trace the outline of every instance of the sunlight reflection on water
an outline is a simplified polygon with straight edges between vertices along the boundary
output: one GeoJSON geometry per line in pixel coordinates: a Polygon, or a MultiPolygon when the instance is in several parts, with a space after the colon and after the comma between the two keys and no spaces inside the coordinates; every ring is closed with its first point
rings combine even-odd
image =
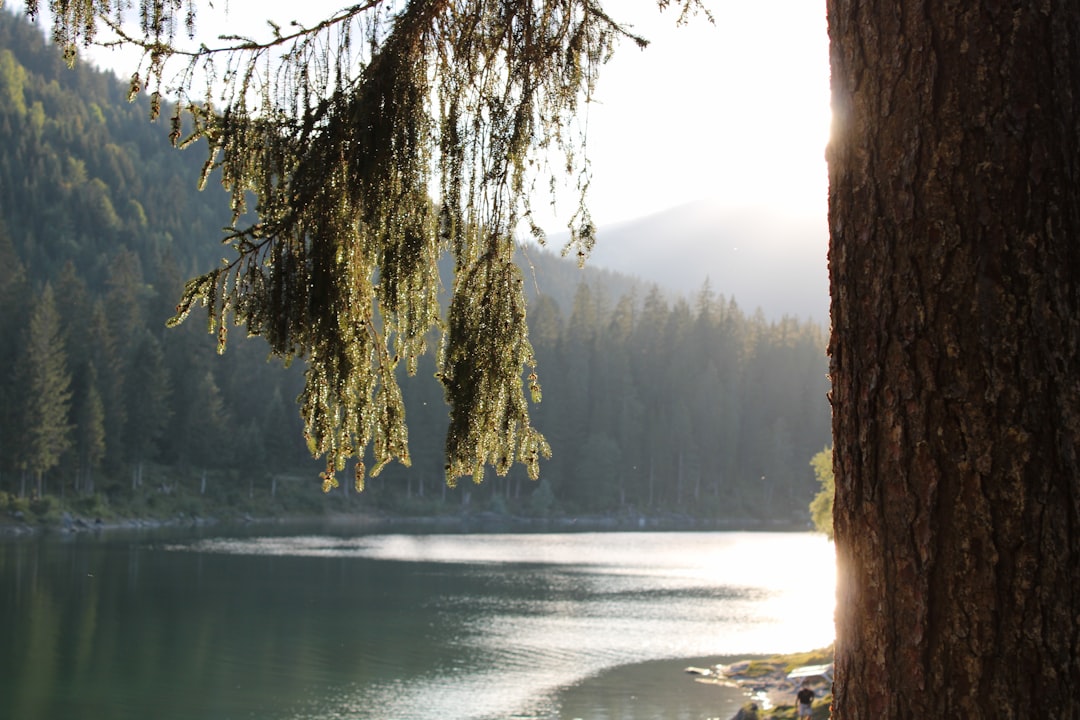
{"type": "Polygon", "coordinates": [[[820,535],[767,533],[665,533],[341,536],[338,527],[320,534],[236,539],[173,534],[95,538],[42,538],[0,544],[0,609],[20,622],[0,625],[0,718],[111,720],[236,720],[243,717],[265,720],[570,720],[654,720],[660,717],[730,717],[744,697],[739,691],[696,682],[683,671],[754,654],[818,648],[832,640],[834,551],[820,535]]]}
{"type": "MultiPolygon", "coordinates": [[[[736,652],[784,652],[822,646],[832,641],[835,598],[835,559],[831,544],[822,535],[797,533],[584,533],[572,534],[382,535],[346,538],[327,536],[269,537],[243,539],[211,539],[175,548],[217,553],[325,557],[352,557],[401,562],[458,564],[470,567],[469,573],[502,573],[502,584],[545,582],[551,590],[562,587],[590,598],[595,614],[602,614],[598,604],[605,596],[618,595],[624,607],[632,593],[665,603],[665,615],[683,613],[688,617],[720,613],[720,620],[757,627],[734,629],[753,646],[732,648],[736,652]],[[505,574],[501,568],[515,566],[514,574],[505,574]],[[539,566],[532,573],[519,567],[531,565],[539,566]],[[485,564],[498,569],[484,571],[485,564]]],[[[483,603],[483,598],[466,598],[469,604],[483,603]]]]}
{"type": "MultiPolygon", "coordinates": [[[[555,701],[557,691],[610,668],[657,659],[803,651],[832,643],[836,556],[824,536],[801,533],[582,533],[544,534],[317,536],[205,540],[169,549],[219,554],[355,559],[423,568],[430,589],[418,600],[448,639],[454,663],[433,667],[424,664],[422,646],[401,656],[401,679],[361,682],[317,699],[313,708],[294,718],[505,718],[510,711],[536,717],[559,717],[555,701]],[[467,581],[468,591],[440,585],[439,576],[467,581]]],[[[401,607],[398,612],[407,620],[408,607],[401,607]]]]}

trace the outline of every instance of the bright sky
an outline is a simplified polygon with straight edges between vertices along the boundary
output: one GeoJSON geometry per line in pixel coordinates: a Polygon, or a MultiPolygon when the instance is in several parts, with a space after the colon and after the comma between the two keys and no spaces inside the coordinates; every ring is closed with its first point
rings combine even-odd
{"type": "Polygon", "coordinates": [[[758,206],[780,214],[825,215],[827,204],[827,171],[824,155],[830,125],[828,43],[824,1],[808,0],[706,0],[717,22],[712,25],[700,18],[686,26],[674,27],[673,14],[657,14],[654,0],[620,0],[611,12],[634,21],[653,42],[644,52],[626,44],[601,75],[596,106],[590,111],[590,152],[593,163],[592,206],[598,225],[630,219],[704,197],[731,208],[758,206]]]}
{"type": "MultiPolygon", "coordinates": [[[[830,128],[828,46],[824,0],[704,0],[716,19],[714,26],[699,16],[683,27],[675,27],[676,12],[658,13],[655,0],[609,0],[605,5],[609,13],[652,41],[645,51],[626,41],[602,72],[595,103],[588,110],[589,152],[594,170],[589,200],[595,222],[602,227],[707,197],[723,208],[742,209],[752,206],[771,216],[825,217],[827,198],[827,177],[824,150],[830,128]]],[[[303,3],[279,0],[226,0],[229,13],[225,32],[265,33],[265,18],[272,17],[285,27],[292,18],[310,23],[345,3],[341,0],[308,0],[303,3]]],[[[562,230],[566,217],[541,218],[549,232],[562,230]]],[[[199,16],[205,26],[220,21],[206,10],[199,16]]],[[[111,65],[109,54],[95,53],[97,62],[111,65]]]]}

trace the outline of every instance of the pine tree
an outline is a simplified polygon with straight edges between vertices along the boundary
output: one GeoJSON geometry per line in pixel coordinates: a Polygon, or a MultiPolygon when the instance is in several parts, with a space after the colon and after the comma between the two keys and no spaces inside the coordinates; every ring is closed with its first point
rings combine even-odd
{"type": "Polygon", "coordinates": [[[57,466],[64,452],[71,446],[73,426],[70,421],[71,381],[60,323],[51,286],[47,283],[31,311],[23,350],[16,367],[17,379],[16,387],[21,395],[20,450],[22,467],[33,475],[37,497],[43,495],[43,480],[45,473],[57,466]]]}
{"type": "MultiPolygon", "coordinates": [[[[16,252],[3,219],[0,217],[0,306],[4,309],[0,316],[0,367],[11,368],[15,365],[22,339],[20,326],[26,316],[25,309],[28,294],[25,270],[16,252]]],[[[22,396],[12,374],[9,370],[0,382],[0,472],[11,470],[16,466],[19,448],[15,440],[20,432],[17,408],[22,396]]]]}
{"type": "Polygon", "coordinates": [[[211,468],[220,468],[228,465],[233,453],[232,442],[239,437],[239,432],[233,426],[232,418],[222,398],[220,389],[212,371],[207,369],[196,389],[195,413],[188,419],[187,437],[188,459],[202,470],[201,493],[206,493],[206,469],[211,468]]]}
{"type": "Polygon", "coordinates": [[[96,369],[92,363],[88,363],[82,384],[82,390],[75,395],[75,436],[74,449],[76,457],[77,489],[81,489],[85,494],[93,494],[95,490],[94,475],[105,455],[106,449],[105,415],[104,404],[98,385],[96,369]]]}
{"type": "Polygon", "coordinates": [[[127,404],[124,399],[125,393],[125,370],[118,341],[108,315],[105,303],[100,299],[93,302],[90,315],[89,335],[92,339],[86,347],[87,361],[93,365],[98,377],[97,387],[103,403],[105,436],[108,440],[104,460],[105,469],[118,473],[126,459],[127,404]]]}
{"type": "Polygon", "coordinates": [[[128,452],[133,463],[132,486],[136,487],[141,484],[144,463],[154,458],[158,443],[170,419],[171,411],[168,401],[171,393],[168,372],[160,344],[151,332],[144,330],[139,334],[128,364],[129,370],[125,379],[128,452]]]}

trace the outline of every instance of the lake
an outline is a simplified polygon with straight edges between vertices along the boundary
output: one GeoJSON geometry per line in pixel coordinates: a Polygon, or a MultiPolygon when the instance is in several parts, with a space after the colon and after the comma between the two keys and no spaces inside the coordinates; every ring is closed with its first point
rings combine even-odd
{"type": "Polygon", "coordinates": [[[480,720],[509,718],[616,720],[729,718],[746,698],[735,690],[695,682],[682,669],[757,654],[814,649],[833,641],[835,555],[831,544],[818,534],[698,532],[465,534],[353,534],[341,528],[282,535],[264,528],[233,533],[217,528],[186,535],[80,535],[0,540],[0,717],[24,720],[235,720],[480,720]]]}

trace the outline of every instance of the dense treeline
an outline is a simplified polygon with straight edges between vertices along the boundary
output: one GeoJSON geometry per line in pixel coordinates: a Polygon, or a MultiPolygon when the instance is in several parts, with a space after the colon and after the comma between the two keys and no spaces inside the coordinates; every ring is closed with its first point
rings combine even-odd
{"type": "Polygon", "coordinates": [[[431,357],[424,357],[416,377],[404,381],[413,467],[389,466],[359,499],[345,486],[329,499],[319,494],[318,465],[307,453],[294,400],[302,388],[302,370],[266,362],[266,347],[258,339],[235,343],[219,358],[197,315],[175,330],[163,329],[185,280],[215,262],[221,226],[229,219],[225,193],[194,190],[203,155],[169,149],[163,126],[147,122],[147,106],[126,101],[126,85],[83,64],[70,71],[35,27],[0,11],[0,303],[0,408],[0,489],[9,498],[64,498],[89,511],[131,506],[142,512],[198,508],[204,499],[263,510],[295,510],[345,502],[430,513],[462,507],[532,513],[680,512],[705,516],[785,518],[802,515],[816,486],[806,460],[829,440],[824,343],[820,327],[790,319],[770,322],[760,314],[750,316],[706,285],[689,299],[676,299],[612,273],[578,270],[576,265],[540,249],[522,255],[530,296],[529,323],[544,397],[533,419],[552,445],[553,457],[541,465],[541,483],[530,483],[517,468],[507,477],[448,490],[443,483],[446,409],[431,357]]]}
{"type": "Polygon", "coordinates": [[[0,377],[0,488],[14,495],[80,495],[121,500],[145,487],[165,495],[174,489],[178,476],[159,473],[148,484],[147,466],[182,468],[202,485],[205,474],[244,466],[256,477],[267,468],[310,469],[293,403],[299,389],[297,373],[268,365],[257,343],[240,343],[219,359],[196,321],[171,332],[164,329],[187,278],[222,256],[216,242],[228,217],[227,197],[218,191],[197,192],[195,182],[204,160],[197,152],[176,152],[167,143],[168,127],[149,122],[146,102],[127,103],[125,86],[114,76],[80,64],[70,71],[39,29],[6,12],[0,12],[0,251],[0,363],[9,370],[0,377]]]}
{"type": "Polygon", "coordinates": [[[707,282],[694,299],[669,302],[654,288],[638,303],[634,296],[623,296],[610,306],[583,284],[564,323],[556,302],[539,302],[532,313],[532,334],[541,366],[553,387],[538,412],[537,423],[548,435],[555,455],[546,467],[557,497],[582,509],[614,507],[691,509],[712,516],[788,517],[804,508],[815,482],[806,469],[806,458],[829,436],[823,337],[819,327],[790,319],[770,323],[759,313],[747,318],[733,301],[713,294],[707,282]]]}

